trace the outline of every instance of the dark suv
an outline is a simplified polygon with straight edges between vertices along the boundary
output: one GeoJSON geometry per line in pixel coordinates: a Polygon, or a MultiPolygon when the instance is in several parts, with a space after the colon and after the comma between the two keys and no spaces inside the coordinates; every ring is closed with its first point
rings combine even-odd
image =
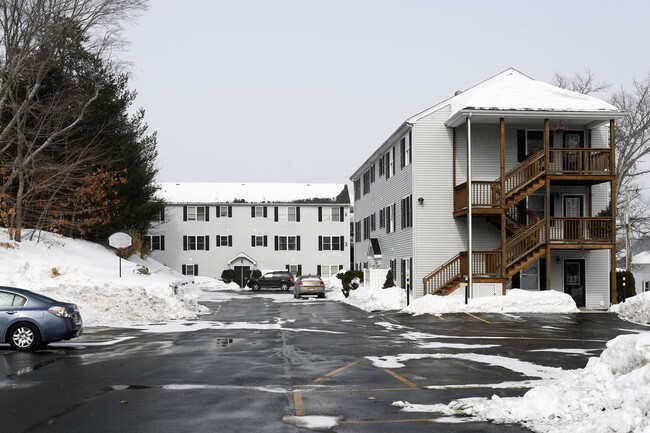
{"type": "Polygon", "coordinates": [[[261,288],[280,288],[284,291],[287,291],[294,283],[294,277],[289,271],[274,271],[264,274],[261,278],[251,279],[246,285],[255,291],[261,288]]]}

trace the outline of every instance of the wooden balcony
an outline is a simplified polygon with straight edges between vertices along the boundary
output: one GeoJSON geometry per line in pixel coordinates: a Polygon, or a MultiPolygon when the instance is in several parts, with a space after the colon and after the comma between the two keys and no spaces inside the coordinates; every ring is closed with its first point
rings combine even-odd
{"type": "Polygon", "coordinates": [[[551,217],[549,239],[554,248],[575,248],[576,246],[594,248],[608,248],[613,244],[612,233],[612,218],[587,217],[577,218],[551,217]]]}
{"type": "Polygon", "coordinates": [[[611,166],[611,157],[612,153],[611,149],[605,148],[582,148],[578,149],[564,148],[559,149],[550,149],[549,175],[551,175],[555,178],[559,176],[584,177],[606,177],[612,175],[611,166]]]}

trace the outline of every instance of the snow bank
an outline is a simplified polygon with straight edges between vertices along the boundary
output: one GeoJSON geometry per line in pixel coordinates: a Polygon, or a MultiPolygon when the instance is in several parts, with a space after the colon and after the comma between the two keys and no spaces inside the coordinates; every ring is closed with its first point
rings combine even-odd
{"type": "Polygon", "coordinates": [[[570,313],[579,311],[574,301],[570,295],[553,290],[532,292],[518,289],[512,289],[504,296],[485,297],[469,299],[466,306],[463,296],[446,296],[427,295],[413,301],[402,312],[415,315],[426,314],[437,314],[467,312],[524,313],[570,313]]]}
{"type": "MultiPolygon", "coordinates": [[[[487,420],[499,423],[521,423],[537,432],[557,433],[570,431],[574,433],[646,432],[650,431],[650,331],[639,334],[620,336],[607,343],[607,348],[599,358],[591,358],[585,368],[573,372],[551,384],[533,388],[522,397],[502,398],[495,395],[490,399],[466,399],[453,401],[448,405],[436,405],[427,407],[433,411],[440,411],[447,414],[460,414],[473,417],[477,420],[487,420]]],[[[403,407],[408,407],[409,403],[396,402],[403,407]]]]}
{"type": "Polygon", "coordinates": [[[356,307],[365,311],[377,311],[400,310],[406,306],[406,291],[400,288],[395,287],[384,289],[372,290],[362,285],[355,290],[351,290],[347,299],[341,290],[335,290],[326,296],[330,299],[340,301],[356,307]]]}
{"type": "Polygon", "coordinates": [[[200,292],[187,277],[149,258],[145,259],[135,256],[128,260],[122,260],[122,277],[119,273],[120,260],[113,251],[94,243],[43,233],[40,241],[26,239],[19,243],[10,242],[6,233],[1,233],[0,240],[11,248],[0,247],[0,285],[24,288],[46,295],[58,300],[78,304],[86,326],[124,326],[177,319],[191,319],[209,311],[197,302],[200,292]]]}
{"type": "Polygon", "coordinates": [[[640,324],[650,324],[650,292],[645,292],[627,299],[625,302],[611,306],[610,311],[617,313],[621,319],[640,324]]]}

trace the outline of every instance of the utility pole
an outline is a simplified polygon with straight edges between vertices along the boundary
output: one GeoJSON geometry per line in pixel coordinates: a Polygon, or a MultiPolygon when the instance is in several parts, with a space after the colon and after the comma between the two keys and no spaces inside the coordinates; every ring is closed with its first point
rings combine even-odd
{"type": "Polygon", "coordinates": [[[625,216],[626,232],[626,270],[631,273],[631,236],[630,231],[631,233],[630,226],[630,203],[629,188],[626,188],[626,212],[625,216]]]}

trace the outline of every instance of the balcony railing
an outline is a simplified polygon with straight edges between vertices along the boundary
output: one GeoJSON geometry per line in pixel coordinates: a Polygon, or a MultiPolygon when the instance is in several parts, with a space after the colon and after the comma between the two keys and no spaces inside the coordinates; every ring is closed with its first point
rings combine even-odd
{"type": "MultiPolygon", "coordinates": [[[[496,181],[472,181],[472,207],[490,208],[497,207],[500,205],[500,182],[496,181]]],[[[456,210],[460,209],[467,208],[468,204],[467,189],[467,182],[454,187],[454,204],[456,210]]]]}
{"type": "Polygon", "coordinates": [[[550,149],[550,172],[554,174],[597,175],[609,175],[611,172],[611,149],[599,148],[575,149],[576,148],[550,149]]]}
{"type": "Polygon", "coordinates": [[[555,243],[590,244],[600,243],[605,244],[610,244],[613,242],[612,235],[612,218],[584,217],[580,218],[550,217],[550,242],[555,243]]]}

